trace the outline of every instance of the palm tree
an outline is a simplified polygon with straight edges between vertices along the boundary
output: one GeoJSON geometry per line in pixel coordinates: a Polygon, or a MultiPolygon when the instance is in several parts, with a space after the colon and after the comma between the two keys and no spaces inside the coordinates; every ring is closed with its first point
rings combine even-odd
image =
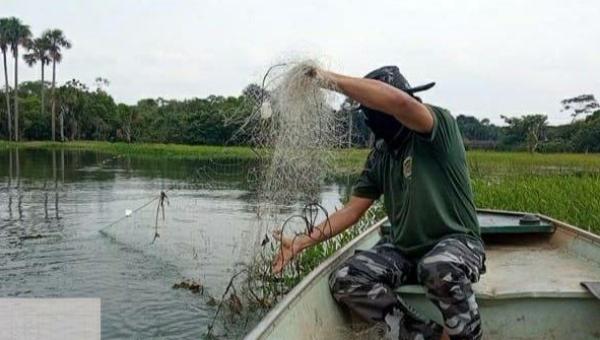
{"type": "Polygon", "coordinates": [[[12,120],[10,108],[10,99],[8,78],[7,65],[6,54],[8,49],[10,32],[10,22],[8,18],[0,18],[0,50],[2,50],[4,71],[5,89],[6,102],[7,116],[8,140],[10,141],[12,137],[12,120]]]}
{"type": "Polygon", "coordinates": [[[55,123],[56,98],[55,93],[56,71],[56,63],[60,63],[62,59],[61,48],[69,49],[72,46],[70,41],[67,40],[63,33],[61,29],[51,29],[43,32],[42,38],[46,40],[48,44],[48,50],[50,58],[52,62],[52,85],[51,90],[52,102],[51,107],[52,123],[52,140],[55,140],[55,123]]]}
{"type": "Polygon", "coordinates": [[[14,61],[14,111],[15,115],[14,122],[14,140],[19,141],[19,120],[18,97],[18,58],[19,46],[29,46],[31,38],[31,32],[29,26],[22,24],[21,20],[14,17],[9,18],[10,23],[9,38],[10,46],[13,53],[14,61]]]}
{"type": "MultiPolygon", "coordinates": [[[[42,117],[44,116],[45,106],[44,94],[45,90],[45,66],[50,64],[50,58],[48,52],[48,41],[43,38],[35,38],[32,42],[29,48],[30,53],[28,53],[23,56],[25,61],[30,67],[39,61],[41,66],[41,113],[42,117]]],[[[52,131],[54,136],[55,125],[54,116],[52,118],[52,131]]]]}

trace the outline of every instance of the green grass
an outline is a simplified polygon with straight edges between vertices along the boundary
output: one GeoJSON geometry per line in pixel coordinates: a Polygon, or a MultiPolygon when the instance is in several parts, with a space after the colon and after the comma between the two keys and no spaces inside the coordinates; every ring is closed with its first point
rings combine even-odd
{"type": "MultiPolygon", "coordinates": [[[[522,152],[501,152],[469,151],[468,158],[477,207],[538,212],[551,216],[596,233],[600,233],[600,154],[533,154],[522,152]]],[[[162,157],[182,159],[251,159],[256,157],[249,147],[198,146],[171,144],[133,144],[86,141],[62,143],[56,142],[31,142],[13,143],[0,141],[0,150],[14,147],[25,148],[87,150],[140,157],[162,157]]],[[[335,171],[339,174],[357,174],[361,170],[369,150],[365,149],[352,149],[336,151],[335,171]]]]}
{"type": "MultiPolygon", "coordinates": [[[[257,157],[250,147],[240,146],[221,146],[199,145],[166,144],[156,143],[123,143],[119,142],[115,143],[99,141],[78,141],[61,143],[61,142],[40,141],[14,142],[0,141],[0,150],[11,148],[36,149],[51,149],[82,150],[102,152],[111,154],[128,155],[142,157],[165,157],[177,159],[252,159],[257,157]]],[[[351,150],[341,150],[336,153],[336,169],[341,173],[355,173],[359,172],[369,151],[368,149],[353,149],[351,150]]]]}
{"type": "Polygon", "coordinates": [[[600,154],[570,154],[566,153],[554,154],[534,154],[523,152],[502,152],[480,151],[470,151],[468,154],[468,159],[471,170],[471,174],[475,177],[488,175],[492,174],[500,176],[511,175],[516,173],[525,174],[567,174],[586,173],[593,172],[600,173],[600,154]]]}
{"type": "Polygon", "coordinates": [[[540,154],[478,151],[468,153],[468,157],[471,173],[476,205],[481,208],[489,208],[533,212],[545,214],[600,235],[600,154],[540,154]]]}
{"type": "Polygon", "coordinates": [[[521,211],[538,212],[580,227],[586,230],[600,234],[600,175],[594,174],[586,174],[582,175],[515,175],[492,181],[479,178],[473,179],[476,205],[482,208],[494,208],[521,211]]]}
{"type": "Polygon", "coordinates": [[[59,149],[63,148],[69,150],[83,150],[103,152],[112,154],[129,155],[133,155],[143,157],[164,157],[180,159],[248,159],[256,157],[249,147],[232,147],[197,145],[165,144],[153,143],[136,143],[132,144],[124,143],[96,142],[98,141],[54,142],[37,141],[27,142],[12,142],[0,141],[0,150],[15,147],[37,149],[59,149]]]}
{"type": "Polygon", "coordinates": [[[348,173],[352,173],[359,174],[363,167],[370,150],[368,149],[341,149],[336,154],[336,159],[335,168],[336,172],[341,174],[348,173]]]}

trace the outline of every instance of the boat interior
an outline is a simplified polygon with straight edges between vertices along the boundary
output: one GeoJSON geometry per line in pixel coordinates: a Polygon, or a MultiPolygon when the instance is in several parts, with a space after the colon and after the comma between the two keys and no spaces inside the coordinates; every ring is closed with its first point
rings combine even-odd
{"type": "MultiPolygon", "coordinates": [[[[478,298],[494,299],[528,297],[586,297],[590,294],[581,282],[600,282],[600,249],[594,240],[583,237],[578,230],[563,227],[557,228],[556,223],[548,218],[535,215],[509,213],[501,214],[497,212],[491,213],[481,211],[478,215],[486,248],[486,263],[487,271],[474,286],[478,298]]],[[[422,292],[421,286],[403,286],[399,292],[411,293],[422,292]]]]}
{"type": "MultiPolygon", "coordinates": [[[[482,233],[486,246],[486,272],[474,287],[480,309],[486,339],[581,339],[600,338],[600,291],[600,237],[546,216],[502,211],[479,210],[478,215],[482,233]],[[581,283],[587,283],[587,288],[581,283]]],[[[364,336],[365,324],[342,308],[332,299],[328,283],[329,274],[346,258],[359,249],[371,248],[380,238],[380,233],[388,233],[390,227],[386,221],[380,221],[326,260],[293,289],[263,320],[245,339],[251,340],[258,339],[353,339],[378,338],[364,336]]],[[[406,285],[397,289],[403,299],[423,316],[442,323],[441,315],[437,309],[426,297],[422,285],[406,285]]]]}

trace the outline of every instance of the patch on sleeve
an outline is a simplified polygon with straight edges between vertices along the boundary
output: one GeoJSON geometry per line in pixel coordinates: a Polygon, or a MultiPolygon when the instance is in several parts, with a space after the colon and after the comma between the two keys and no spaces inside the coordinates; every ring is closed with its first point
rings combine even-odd
{"type": "Polygon", "coordinates": [[[412,174],[412,158],[413,157],[409,156],[405,158],[403,162],[403,172],[404,178],[410,178],[412,174]]]}

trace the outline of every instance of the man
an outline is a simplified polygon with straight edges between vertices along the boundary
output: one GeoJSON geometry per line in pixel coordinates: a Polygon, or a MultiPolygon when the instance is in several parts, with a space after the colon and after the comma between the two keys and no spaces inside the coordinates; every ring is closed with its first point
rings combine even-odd
{"type": "Polygon", "coordinates": [[[320,79],[323,83],[360,103],[368,125],[376,137],[376,143],[345,207],[330,216],[327,229],[322,224],[309,235],[299,236],[293,241],[276,231],[275,235],[282,245],[282,250],[274,261],[273,268],[277,273],[297,254],[306,248],[340,233],[358,221],[375,200],[383,195],[385,208],[391,224],[391,232],[370,250],[358,251],[338,267],[330,276],[330,287],[335,300],[369,322],[386,322],[389,336],[402,339],[439,339],[443,336],[452,339],[480,339],[482,335],[480,315],[471,286],[485,270],[485,256],[475,209],[462,138],[456,122],[447,110],[423,103],[414,93],[432,88],[434,83],[412,88],[396,66],[386,66],[371,72],[364,78],[349,77],[322,70],[310,70],[309,74],[320,79]],[[394,291],[399,285],[417,282],[424,286],[428,297],[439,309],[444,319],[444,327],[420,317],[394,291]]]}

